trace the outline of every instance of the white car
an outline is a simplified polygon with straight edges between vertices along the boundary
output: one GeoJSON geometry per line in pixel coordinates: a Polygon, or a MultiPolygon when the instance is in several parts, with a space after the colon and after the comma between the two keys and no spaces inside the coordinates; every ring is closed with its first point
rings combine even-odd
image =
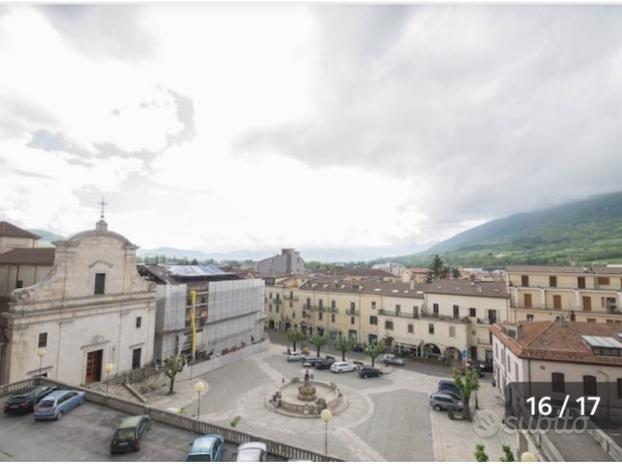
{"type": "Polygon", "coordinates": [[[356,371],[357,367],[353,363],[340,361],[342,362],[336,362],[331,365],[330,370],[335,373],[349,372],[356,371]]]}
{"type": "Polygon", "coordinates": [[[288,355],[287,360],[289,362],[296,362],[303,361],[305,356],[301,353],[296,352],[292,352],[292,353],[288,355]]]}
{"type": "Polygon", "coordinates": [[[259,442],[249,442],[241,444],[238,448],[236,462],[261,462],[266,461],[267,453],[267,447],[265,443],[259,442]]]}

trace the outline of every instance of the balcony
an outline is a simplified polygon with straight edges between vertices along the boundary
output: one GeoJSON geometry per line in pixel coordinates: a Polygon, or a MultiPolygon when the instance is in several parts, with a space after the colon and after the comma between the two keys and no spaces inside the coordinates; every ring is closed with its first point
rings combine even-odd
{"type": "Polygon", "coordinates": [[[283,301],[279,298],[273,298],[272,300],[272,304],[273,303],[277,305],[280,305],[282,302],[283,301]]]}
{"type": "Polygon", "coordinates": [[[347,309],[345,312],[346,315],[351,316],[358,316],[360,315],[360,311],[357,310],[347,309]]]}
{"type": "Polygon", "coordinates": [[[558,285],[554,286],[544,285],[534,285],[530,284],[526,286],[522,285],[521,281],[517,282],[509,281],[508,286],[510,288],[524,289],[543,290],[550,291],[563,290],[590,291],[594,290],[615,292],[620,291],[622,287],[611,284],[599,284],[595,282],[591,285],[585,285],[584,287],[580,287],[578,285],[558,285]]]}
{"type": "Polygon", "coordinates": [[[421,311],[420,315],[415,318],[438,320],[448,322],[470,324],[471,322],[469,317],[454,318],[453,316],[439,314],[437,313],[432,313],[425,311],[421,311]]]}
{"type": "Polygon", "coordinates": [[[497,320],[496,318],[488,319],[483,319],[477,318],[477,323],[483,325],[491,325],[497,322],[497,320]]]}
{"type": "Polygon", "coordinates": [[[377,314],[381,315],[395,317],[399,317],[409,319],[414,319],[418,318],[414,313],[408,312],[404,312],[400,311],[400,312],[382,309],[379,309],[377,314]]]}
{"type": "Polygon", "coordinates": [[[294,296],[286,295],[282,298],[284,298],[284,300],[299,301],[299,297],[298,296],[294,296]]]}

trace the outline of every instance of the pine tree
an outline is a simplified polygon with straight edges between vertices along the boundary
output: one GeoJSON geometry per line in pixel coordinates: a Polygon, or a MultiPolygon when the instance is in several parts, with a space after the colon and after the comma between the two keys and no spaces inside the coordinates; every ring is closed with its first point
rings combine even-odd
{"type": "Polygon", "coordinates": [[[426,278],[427,283],[431,283],[435,279],[447,279],[449,275],[449,268],[445,264],[441,257],[437,253],[434,257],[426,278]]]}

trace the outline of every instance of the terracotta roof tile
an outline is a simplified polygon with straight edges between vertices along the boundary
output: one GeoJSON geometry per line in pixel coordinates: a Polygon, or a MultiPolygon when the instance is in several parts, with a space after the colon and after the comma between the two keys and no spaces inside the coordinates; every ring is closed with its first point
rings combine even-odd
{"type": "Polygon", "coordinates": [[[0,254],[0,264],[10,264],[33,265],[54,265],[55,248],[45,248],[15,248],[0,254]]]}

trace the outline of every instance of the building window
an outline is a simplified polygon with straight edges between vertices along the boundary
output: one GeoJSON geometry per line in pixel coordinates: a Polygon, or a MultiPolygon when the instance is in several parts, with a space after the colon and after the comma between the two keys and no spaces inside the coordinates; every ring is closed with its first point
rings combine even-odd
{"type": "Polygon", "coordinates": [[[16,283],[15,287],[16,289],[23,288],[23,281],[18,279],[17,281],[16,279],[16,283]]]}
{"type": "Polygon", "coordinates": [[[322,310],[323,308],[323,300],[321,299],[319,299],[318,304],[319,309],[322,310]]]}
{"type": "Polygon", "coordinates": [[[529,285],[529,276],[525,275],[522,275],[521,278],[521,286],[524,287],[528,287],[529,285]]]}
{"type": "Polygon", "coordinates": [[[469,316],[472,317],[476,317],[476,308],[469,308],[469,316]]]}
{"type": "Polygon", "coordinates": [[[583,377],[583,383],[584,395],[587,396],[596,396],[597,394],[597,385],[596,376],[587,375],[583,377]]]}
{"type": "Polygon", "coordinates": [[[492,309],[489,309],[488,311],[488,315],[489,323],[492,324],[496,323],[497,319],[497,311],[492,309]]]}
{"type": "Polygon", "coordinates": [[[294,311],[292,314],[292,319],[295,319],[296,318],[296,314],[294,311]]]}
{"type": "Polygon", "coordinates": [[[457,305],[453,305],[453,317],[456,319],[460,318],[459,317],[459,306],[457,305]]]}
{"type": "Polygon", "coordinates": [[[436,315],[440,314],[439,313],[439,307],[438,303],[433,303],[433,313],[436,315]]]}
{"type": "Polygon", "coordinates": [[[136,317],[135,324],[136,328],[141,328],[142,324],[142,317],[138,316],[140,317],[136,317]]]}
{"type": "Polygon", "coordinates": [[[272,304],[269,304],[269,310],[271,313],[272,309],[272,304]]]}
{"type": "Polygon", "coordinates": [[[334,324],[335,320],[335,314],[331,314],[331,322],[333,322],[334,324]]]}
{"type": "Polygon", "coordinates": [[[454,338],[455,338],[455,327],[453,326],[449,326],[449,337],[454,338]]]}
{"type": "Polygon", "coordinates": [[[293,291],[290,291],[290,299],[293,299],[293,291]]]}
{"type": "Polygon", "coordinates": [[[273,296],[271,291],[269,294],[269,298],[272,299],[273,296]]]}
{"type": "Polygon", "coordinates": [[[47,332],[43,332],[45,333],[40,333],[38,336],[38,347],[41,348],[47,347],[47,336],[48,336],[47,332]]]}
{"type": "Polygon", "coordinates": [[[335,300],[331,300],[331,308],[334,309],[335,309],[336,305],[336,304],[335,300]]]}
{"type": "Polygon", "coordinates": [[[350,305],[350,309],[351,311],[355,311],[355,302],[351,302],[350,305]]]}
{"type": "Polygon", "coordinates": [[[377,320],[377,316],[370,316],[369,321],[370,325],[377,325],[378,321],[377,320]]]}
{"type": "Polygon", "coordinates": [[[587,321],[589,323],[595,323],[596,321],[596,319],[594,318],[588,318],[587,321]]]}
{"type": "Polygon", "coordinates": [[[372,301],[371,306],[372,310],[375,310],[376,308],[376,302],[374,301],[372,301]]]}
{"type": "Polygon", "coordinates": [[[622,398],[622,378],[618,378],[617,381],[617,396],[618,398],[622,398]]]}
{"type": "Polygon", "coordinates": [[[534,315],[532,314],[527,314],[526,317],[528,322],[533,322],[534,318],[534,315]]]}
{"type": "Polygon", "coordinates": [[[323,313],[321,312],[319,313],[318,314],[318,320],[321,320],[319,321],[323,320],[323,313]]]}
{"type": "Polygon", "coordinates": [[[96,273],[95,275],[95,279],[94,294],[97,295],[103,295],[105,292],[105,284],[106,274],[104,273],[96,273]]]}
{"type": "Polygon", "coordinates": [[[353,317],[351,317],[351,325],[354,325],[355,323],[355,318],[353,317]]]}
{"type": "Polygon", "coordinates": [[[565,377],[564,373],[554,372],[551,375],[552,388],[552,392],[563,393],[565,392],[565,377]]]}
{"type": "Polygon", "coordinates": [[[396,303],[395,308],[396,315],[399,315],[401,310],[401,305],[396,303]]]}
{"type": "Polygon", "coordinates": [[[393,330],[393,321],[391,321],[387,320],[386,322],[385,320],[385,329],[388,330],[393,330]]]}
{"type": "Polygon", "coordinates": [[[598,285],[608,285],[610,284],[610,280],[609,277],[598,277],[597,280],[598,285]]]}
{"type": "Polygon", "coordinates": [[[307,297],[306,302],[307,309],[310,309],[311,307],[311,300],[312,299],[308,298],[307,297]]]}
{"type": "Polygon", "coordinates": [[[412,324],[408,324],[408,333],[414,333],[414,325],[412,324]]]}
{"type": "Polygon", "coordinates": [[[434,324],[430,323],[428,326],[428,330],[429,334],[434,334],[434,324]]]}
{"type": "Polygon", "coordinates": [[[555,276],[549,276],[549,286],[552,287],[557,287],[557,277],[555,276]]]}
{"type": "Polygon", "coordinates": [[[289,308],[293,308],[293,302],[291,299],[289,302],[289,308]]]}

